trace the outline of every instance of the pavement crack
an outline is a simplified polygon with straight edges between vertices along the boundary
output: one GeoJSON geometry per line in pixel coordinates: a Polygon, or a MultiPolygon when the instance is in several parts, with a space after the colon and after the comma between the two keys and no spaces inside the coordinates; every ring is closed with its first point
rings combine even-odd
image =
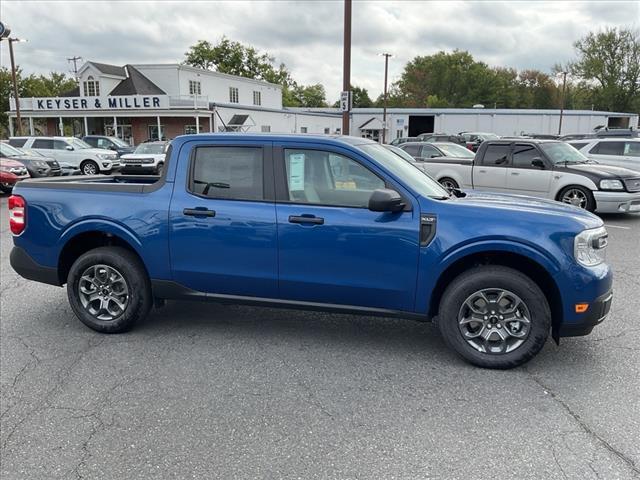
{"type": "Polygon", "coordinates": [[[535,383],[548,393],[552,399],[566,411],[586,434],[620,460],[637,475],[640,475],[640,469],[631,458],[624,453],[617,449],[592,429],[586,422],[582,420],[578,414],[574,412],[570,406],[564,401],[550,388],[541,380],[526,368],[525,370],[535,383]]]}

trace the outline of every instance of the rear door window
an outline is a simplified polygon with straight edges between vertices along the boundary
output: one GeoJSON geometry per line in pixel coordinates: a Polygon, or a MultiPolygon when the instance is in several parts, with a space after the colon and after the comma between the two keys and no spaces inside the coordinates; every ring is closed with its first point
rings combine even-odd
{"type": "Polygon", "coordinates": [[[43,139],[37,138],[39,139],[35,139],[31,148],[38,149],[53,149],[53,140],[51,139],[43,139]]]}
{"type": "Polygon", "coordinates": [[[602,155],[613,155],[620,156],[624,155],[625,147],[625,141],[613,141],[611,142],[600,142],[588,153],[594,153],[602,155]]]}
{"type": "Polygon", "coordinates": [[[264,199],[263,164],[263,149],[258,147],[217,147],[199,147],[193,160],[189,185],[189,189],[192,193],[209,198],[237,200],[251,200],[258,201],[264,199]]]}
{"type": "Polygon", "coordinates": [[[494,144],[488,146],[486,150],[482,159],[482,165],[486,166],[495,167],[505,167],[509,166],[508,158],[510,149],[510,145],[506,144],[494,144]]]}

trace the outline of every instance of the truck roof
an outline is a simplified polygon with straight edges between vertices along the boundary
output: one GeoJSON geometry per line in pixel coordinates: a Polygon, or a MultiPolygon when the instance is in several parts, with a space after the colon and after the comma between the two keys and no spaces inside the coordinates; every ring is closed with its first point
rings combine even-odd
{"type": "Polygon", "coordinates": [[[267,133],[253,133],[226,132],[222,133],[206,133],[182,135],[174,138],[172,142],[197,138],[201,140],[226,140],[236,138],[246,140],[292,141],[313,143],[316,142],[337,142],[349,145],[374,144],[378,142],[364,138],[352,136],[313,134],[289,134],[267,133]]]}

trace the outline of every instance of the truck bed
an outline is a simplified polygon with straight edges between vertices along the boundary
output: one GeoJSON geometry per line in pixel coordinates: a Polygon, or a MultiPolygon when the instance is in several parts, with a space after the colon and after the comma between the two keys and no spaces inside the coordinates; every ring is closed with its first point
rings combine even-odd
{"type": "Polygon", "coordinates": [[[73,176],[51,177],[24,180],[20,184],[20,188],[43,188],[69,190],[108,191],[134,193],[146,193],[154,190],[162,184],[161,180],[162,176],[142,175],[119,175],[114,175],[73,176]]]}

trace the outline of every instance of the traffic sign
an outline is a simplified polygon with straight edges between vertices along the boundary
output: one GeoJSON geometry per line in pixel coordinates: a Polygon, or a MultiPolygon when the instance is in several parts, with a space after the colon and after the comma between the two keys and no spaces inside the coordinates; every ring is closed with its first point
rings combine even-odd
{"type": "Polygon", "coordinates": [[[351,99],[352,99],[350,91],[343,91],[342,93],[341,91],[340,104],[340,108],[342,112],[347,112],[351,110],[351,99]]]}

